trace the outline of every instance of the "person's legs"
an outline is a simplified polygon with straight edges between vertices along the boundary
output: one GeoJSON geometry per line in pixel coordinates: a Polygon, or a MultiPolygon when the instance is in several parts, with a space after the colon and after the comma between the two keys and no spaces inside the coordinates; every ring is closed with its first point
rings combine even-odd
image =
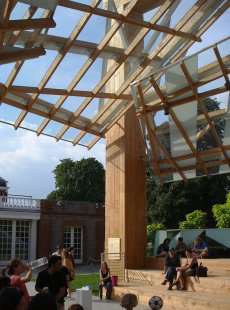
{"type": "Polygon", "coordinates": [[[112,288],[112,284],[113,283],[109,282],[107,284],[106,299],[111,299],[112,288]]]}
{"type": "Polygon", "coordinates": [[[99,286],[99,295],[100,299],[102,299],[102,295],[103,287],[105,285],[101,284],[99,286]]]}

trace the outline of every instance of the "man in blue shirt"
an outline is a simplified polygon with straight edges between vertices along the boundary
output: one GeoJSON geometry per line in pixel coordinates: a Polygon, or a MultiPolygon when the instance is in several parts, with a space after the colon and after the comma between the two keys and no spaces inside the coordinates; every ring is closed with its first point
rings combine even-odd
{"type": "Polygon", "coordinates": [[[203,241],[199,238],[196,238],[194,242],[194,246],[192,250],[194,255],[196,258],[200,258],[207,257],[208,255],[208,250],[207,243],[203,241]]]}

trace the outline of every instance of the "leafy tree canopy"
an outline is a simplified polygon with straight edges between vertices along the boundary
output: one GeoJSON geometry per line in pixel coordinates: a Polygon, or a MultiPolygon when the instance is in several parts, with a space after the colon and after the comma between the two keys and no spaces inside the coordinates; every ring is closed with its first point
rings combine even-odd
{"type": "Polygon", "coordinates": [[[102,164],[94,158],[89,158],[74,162],[72,159],[67,158],[62,160],[60,164],[57,165],[53,172],[55,176],[55,190],[50,193],[47,197],[47,199],[79,201],[104,202],[105,196],[105,170],[102,164]]]}
{"type": "Polygon", "coordinates": [[[186,215],[186,221],[183,221],[179,223],[179,228],[182,229],[199,229],[204,228],[206,227],[207,217],[206,219],[207,213],[200,210],[196,210],[186,215]]]}
{"type": "Polygon", "coordinates": [[[216,226],[212,211],[212,206],[215,204],[225,203],[226,195],[230,190],[230,175],[224,175],[218,175],[214,176],[209,180],[207,177],[188,180],[187,182],[179,181],[171,183],[167,183],[162,186],[156,185],[153,181],[148,183],[148,198],[147,205],[148,223],[162,223],[167,229],[178,228],[180,222],[185,221],[186,215],[196,210],[200,210],[207,213],[207,227],[211,228],[216,226]]]}
{"type": "Polygon", "coordinates": [[[226,197],[226,203],[222,204],[217,204],[212,207],[212,210],[215,218],[217,222],[217,225],[215,225],[219,228],[230,228],[230,193],[228,193],[226,197]]]}

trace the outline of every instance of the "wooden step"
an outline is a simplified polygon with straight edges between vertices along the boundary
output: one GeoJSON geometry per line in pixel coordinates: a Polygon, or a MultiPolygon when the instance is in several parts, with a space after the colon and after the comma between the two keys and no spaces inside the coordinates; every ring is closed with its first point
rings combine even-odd
{"type": "MultiPolygon", "coordinates": [[[[148,306],[149,299],[154,295],[159,296],[163,299],[164,304],[163,309],[166,310],[185,310],[206,310],[211,309],[230,310],[230,259],[203,259],[198,261],[208,268],[208,277],[199,277],[200,283],[195,282],[193,277],[188,278],[188,291],[177,291],[174,287],[172,291],[167,290],[168,285],[162,287],[161,283],[164,279],[164,275],[162,275],[164,260],[163,258],[150,257],[152,258],[148,258],[148,265],[149,269],[141,270],[125,270],[125,276],[126,282],[122,283],[118,282],[119,286],[114,287],[113,292],[113,298],[119,300],[121,299],[123,295],[129,292],[138,295],[139,304],[149,307],[148,306]]],[[[185,264],[186,259],[183,258],[181,264],[185,264]]]]}
{"type": "Polygon", "coordinates": [[[121,286],[114,287],[113,292],[113,299],[120,300],[124,294],[128,293],[132,293],[137,295],[139,304],[144,306],[148,306],[149,299],[153,296],[160,296],[163,300],[164,304],[163,309],[180,310],[202,310],[213,309],[230,310],[230,300],[229,295],[224,296],[213,293],[186,291],[178,291],[174,288],[172,291],[168,291],[165,287],[153,285],[151,286],[140,286],[133,284],[125,283],[121,286]]]}
{"type": "MultiPolygon", "coordinates": [[[[230,276],[217,276],[211,275],[207,277],[200,277],[197,283],[193,277],[189,277],[189,281],[190,285],[188,287],[188,291],[207,292],[224,295],[230,294],[230,276]]],[[[162,271],[158,270],[126,270],[126,282],[131,284],[134,283],[145,286],[152,285],[160,286],[164,279],[164,275],[162,275],[162,271]]]]}

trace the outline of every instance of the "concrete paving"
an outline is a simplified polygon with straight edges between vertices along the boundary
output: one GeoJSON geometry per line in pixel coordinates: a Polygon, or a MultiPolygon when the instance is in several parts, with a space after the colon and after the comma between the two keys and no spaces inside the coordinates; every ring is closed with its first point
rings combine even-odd
{"type": "MultiPolygon", "coordinates": [[[[121,308],[120,304],[118,301],[108,300],[100,300],[99,297],[93,296],[92,297],[92,310],[120,310],[125,308],[121,308]]],[[[65,310],[68,310],[69,306],[73,304],[77,303],[76,297],[76,293],[74,292],[73,291],[71,299],[67,298],[65,300],[65,310]]],[[[26,284],[30,296],[34,296],[37,292],[35,290],[35,284],[34,282],[30,282],[26,284]]],[[[139,306],[135,307],[135,310],[150,310],[149,306],[145,307],[137,305],[139,306]]]]}

